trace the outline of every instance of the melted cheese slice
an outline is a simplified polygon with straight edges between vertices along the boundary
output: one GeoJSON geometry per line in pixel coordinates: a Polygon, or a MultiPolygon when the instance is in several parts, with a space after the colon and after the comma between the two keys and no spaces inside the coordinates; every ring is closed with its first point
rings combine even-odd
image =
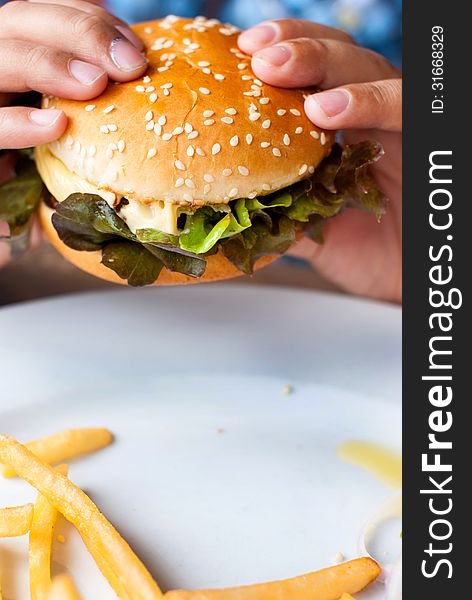
{"type": "MultiPolygon", "coordinates": [[[[117,197],[115,193],[100,187],[82,178],[74,172],[70,170],[45,147],[38,147],[35,156],[38,169],[47,188],[57,201],[61,202],[74,193],[84,193],[97,195],[103,198],[112,208],[117,202],[117,197]]],[[[178,234],[177,219],[182,210],[179,206],[169,202],[155,201],[145,204],[135,200],[129,200],[129,204],[122,207],[119,214],[125,220],[131,231],[135,232],[139,229],[151,228],[174,235],[178,234]]]]}

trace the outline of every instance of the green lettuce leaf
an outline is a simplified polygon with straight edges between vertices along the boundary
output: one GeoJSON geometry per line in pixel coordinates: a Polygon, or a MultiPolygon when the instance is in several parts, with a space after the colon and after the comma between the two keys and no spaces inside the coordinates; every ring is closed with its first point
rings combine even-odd
{"type": "Polygon", "coordinates": [[[133,234],[121,217],[98,196],[74,194],[58,205],[52,220],[62,241],[76,250],[93,250],[102,249],[103,263],[132,285],[145,285],[158,275],[162,267],[198,278],[205,272],[206,257],[219,250],[244,273],[251,273],[258,258],[268,255],[282,254],[296,241],[297,233],[302,231],[321,244],[324,223],[347,207],[358,207],[371,211],[378,219],[384,211],[385,200],[367,167],[383,155],[381,146],[371,141],[344,147],[335,144],[330,154],[318,167],[312,176],[276,192],[252,199],[242,198],[223,206],[199,208],[185,216],[185,225],[181,235],[172,235],[151,229],[142,229],[133,234]]]}
{"type": "Polygon", "coordinates": [[[27,158],[19,158],[16,167],[17,176],[13,179],[1,185],[0,186],[0,221],[6,221],[9,227],[10,233],[10,239],[20,236],[28,232],[32,216],[38,205],[44,189],[43,184],[36,168],[35,163],[27,158]]]}

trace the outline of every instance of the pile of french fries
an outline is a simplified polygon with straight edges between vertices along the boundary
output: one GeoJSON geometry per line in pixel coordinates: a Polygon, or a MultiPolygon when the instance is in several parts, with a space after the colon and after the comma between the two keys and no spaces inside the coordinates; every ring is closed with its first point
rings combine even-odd
{"type": "MultiPolygon", "coordinates": [[[[0,538],[29,535],[29,556],[30,600],[80,600],[78,591],[68,575],[51,578],[51,559],[54,530],[58,514],[62,514],[78,531],[100,570],[121,600],[155,600],[163,597],[168,600],[354,600],[353,596],[371,584],[380,574],[380,566],[369,557],[360,558],[321,570],[284,580],[224,589],[190,590],[176,590],[163,593],[139,558],[86,494],[69,479],[67,461],[108,446],[114,438],[107,429],[75,429],[61,432],[24,445],[6,435],[0,435],[0,467],[5,477],[19,476],[38,491],[35,503],[16,507],[0,508],[0,538]]],[[[0,580],[0,600],[2,596],[0,580]]]]}

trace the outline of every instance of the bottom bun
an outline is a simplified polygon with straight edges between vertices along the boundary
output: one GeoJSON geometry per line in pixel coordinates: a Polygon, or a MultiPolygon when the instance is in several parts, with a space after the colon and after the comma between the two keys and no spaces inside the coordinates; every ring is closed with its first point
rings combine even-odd
{"type": "MultiPolygon", "coordinates": [[[[70,248],[60,240],[51,220],[54,211],[42,201],[39,212],[39,217],[41,225],[51,243],[63,257],[80,269],[90,274],[107,281],[127,286],[126,280],[122,279],[112,270],[104,266],[101,262],[101,251],[78,251],[70,248]]],[[[201,277],[195,278],[163,268],[153,285],[171,285],[190,284],[214,281],[232,278],[245,274],[235,266],[220,252],[207,257],[207,266],[205,272],[201,277]]],[[[256,261],[254,268],[256,270],[276,260],[279,255],[262,257],[256,261]]]]}

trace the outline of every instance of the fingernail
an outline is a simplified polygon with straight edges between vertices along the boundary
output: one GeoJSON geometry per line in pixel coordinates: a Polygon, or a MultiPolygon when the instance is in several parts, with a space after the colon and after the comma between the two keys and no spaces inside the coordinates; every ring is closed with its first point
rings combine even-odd
{"type": "Polygon", "coordinates": [[[291,51],[289,47],[285,45],[276,45],[264,49],[257,52],[254,56],[255,59],[262,62],[267,66],[281,66],[287,62],[291,57],[291,51]]]}
{"type": "Polygon", "coordinates": [[[327,91],[310,96],[310,101],[314,101],[318,105],[328,118],[330,118],[339,115],[346,110],[350,102],[351,96],[346,90],[336,90],[334,91],[327,91]]]}
{"type": "Polygon", "coordinates": [[[37,109],[39,110],[34,110],[29,113],[29,117],[32,122],[38,125],[45,127],[52,127],[57,121],[63,113],[63,111],[58,109],[43,109],[45,110],[37,109]]]}
{"type": "Polygon", "coordinates": [[[118,68],[124,71],[131,71],[136,70],[146,65],[148,61],[130,42],[122,38],[116,38],[111,42],[110,52],[111,58],[118,68]]]}
{"type": "Polygon", "coordinates": [[[97,66],[80,60],[73,59],[69,63],[69,71],[73,78],[74,78],[82,84],[87,85],[91,85],[106,73],[104,70],[97,66]]]}
{"type": "Polygon", "coordinates": [[[277,33],[274,27],[267,24],[263,24],[251,28],[244,32],[240,35],[240,39],[244,42],[248,42],[252,44],[259,45],[267,44],[271,42],[275,39],[277,33]]]}
{"type": "Polygon", "coordinates": [[[123,26],[116,26],[115,28],[125,37],[141,52],[144,46],[141,40],[132,30],[127,27],[123,26]]]}

